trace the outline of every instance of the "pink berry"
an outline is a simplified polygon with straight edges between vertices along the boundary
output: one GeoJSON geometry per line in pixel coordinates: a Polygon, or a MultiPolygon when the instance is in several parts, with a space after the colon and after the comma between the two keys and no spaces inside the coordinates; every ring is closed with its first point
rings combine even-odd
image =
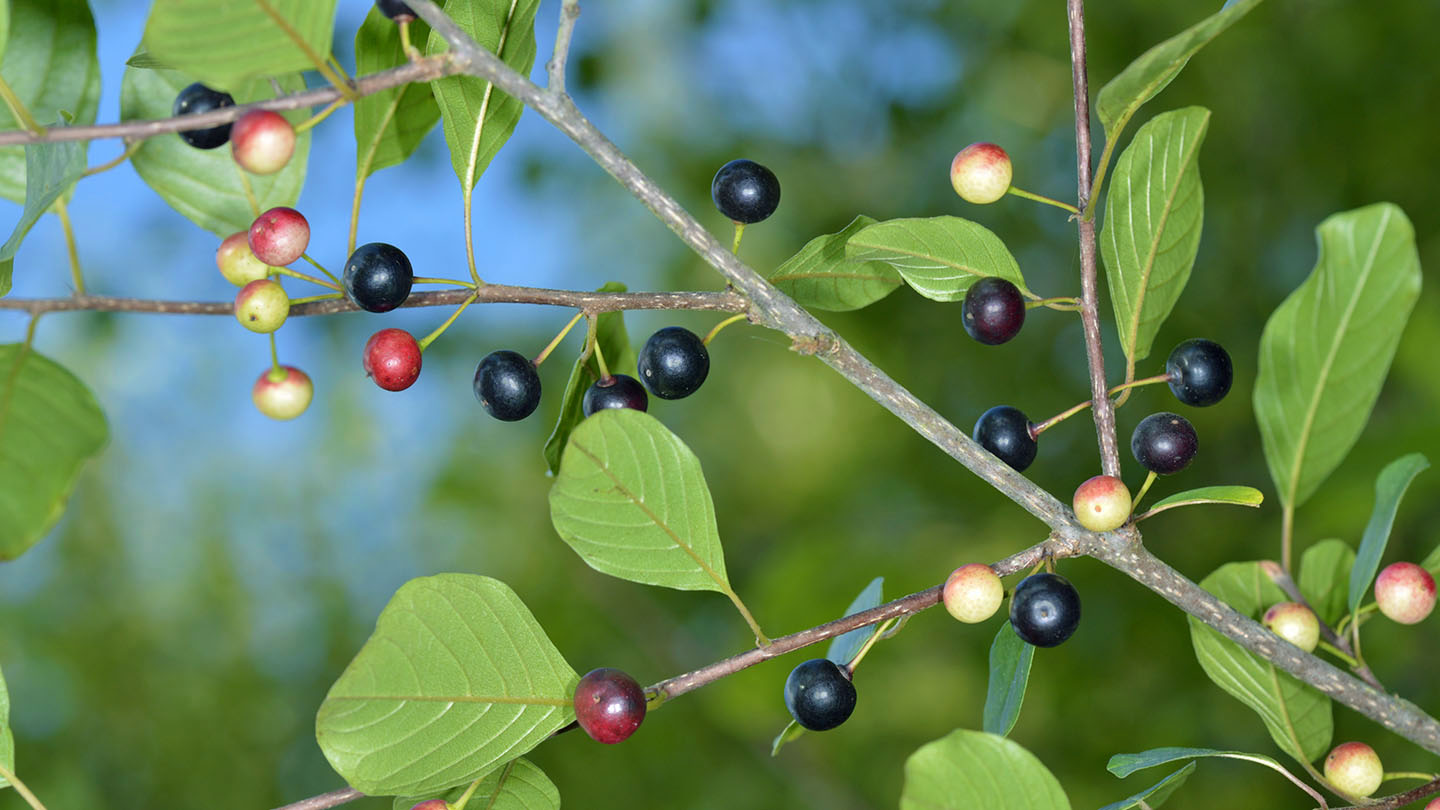
{"type": "Polygon", "coordinates": [[[1370,796],[1378,789],[1383,780],[1384,771],[1380,759],[1372,747],[1360,742],[1347,742],[1335,747],[1327,756],[1324,763],[1324,774],[1327,781],[1346,794],[1362,798],[1370,796]]]}
{"type": "Polygon", "coordinates": [[[417,379],[422,367],[422,352],[415,338],[405,330],[394,328],[385,328],[371,336],[365,345],[363,353],[363,368],[382,390],[399,391],[410,387],[417,379]]]}
{"type": "Polygon", "coordinates": [[[956,154],[951,164],[950,175],[953,188],[960,197],[968,202],[979,204],[993,203],[1004,197],[1011,185],[1012,177],[1012,165],[1008,154],[996,144],[982,142],[969,145],[956,154]]]}
{"type": "Polygon", "coordinates": [[[268,266],[254,255],[248,243],[248,232],[242,231],[230,235],[223,240],[216,253],[217,266],[226,280],[237,286],[242,286],[256,280],[265,278],[269,270],[268,266]]]}
{"type": "Polygon", "coordinates": [[[1111,531],[1124,525],[1130,518],[1132,507],[1132,497],[1126,485],[1119,479],[1111,476],[1099,475],[1091,478],[1080,485],[1074,495],[1072,505],[1077,518],[1081,525],[1092,531],[1101,532],[1111,531]]]}
{"type": "Polygon", "coordinates": [[[295,148],[296,136],[293,126],[282,116],[270,110],[252,110],[237,120],[231,130],[232,156],[241,167],[255,174],[266,175],[278,172],[288,164],[295,148]]]}
{"type": "Polygon", "coordinates": [[[273,419],[282,421],[296,418],[306,410],[313,397],[313,383],[305,373],[291,366],[283,366],[277,370],[267,370],[260,375],[252,389],[252,400],[261,413],[273,419]]]}
{"type": "Polygon", "coordinates": [[[1320,634],[1318,618],[1307,606],[1294,602],[1282,602],[1269,608],[1262,619],[1264,625],[1282,638],[1306,652],[1312,652],[1318,644],[1320,634]]]}
{"type": "Polygon", "coordinates": [[[590,736],[601,743],[614,744],[625,740],[638,729],[645,717],[646,703],[643,689],[632,677],[620,670],[612,668],[600,668],[591,671],[581,678],[574,695],[574,707],[578,724],[590,736]]]}
{"type": "Polygon", "coordinates": [[[1388,566],[1380,572],[1375,583],[1375,595],[1380,611],[1391,620],[1404,624],[1415,624],[1426,618],[1432,611],[1436,602],[1436,584],[1432,575],[1420,565],[1407,562],[1397,562],[1388,566]]]}
{"type": "Polygon", "coordinates": [[[448,810],[449,806],[445,800],[440,798],[436,798],[420,802],[414,805],[410,810],[448,810]]]}
{"type": "Polygon", "coordinates": [[[263,213],[253,221],[248,233],[248,244],[255,257],[267,265],[277,267],[287,266],[300,258],[307,249],[310,236],[310,227],[305,217],[295,209],[287,207],[275,207],[263,213]]]}
{"type": "Polygon", "coordinates": [[[1004,587],[999,577],[990,566],[979,563],[971,563],[955,569],[947,579],[942,590],[942,598],[947,611],[956,619],[965,623],[977,623],[985,621],[996,613],[1004,599],[1004,587]]]}

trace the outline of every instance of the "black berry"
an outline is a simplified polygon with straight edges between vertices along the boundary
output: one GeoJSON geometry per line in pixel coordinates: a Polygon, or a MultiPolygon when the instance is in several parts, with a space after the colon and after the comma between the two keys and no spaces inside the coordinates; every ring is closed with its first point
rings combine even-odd
{"type": "Polygon", "coordinates": [[[643,689],[635,679],[623,671],[612,668],[600,668],[591,671],[582,677],[576,689],[573,702],[578,724],[592,738],[602,743],[611,744],[622,742],[637,730],[645,718],[646,702],[643,689]]]}
{"type": "Polygon", "coordinates": [[[746,159],[738,159],[725,164],[717,173],[712,182],[712,198],[718,210],[724,215],[737,223],[751,224],[766,220],[778,207],[781,191],[779,182],[774,173],[764,166],[746,159]]]}
{"type": "Polygon", "coordinates": [[[400,249],[385,243],[371,243],[359,246],[349,258],[343,271],[343,284],[348,298],[356,305],[370,312],[384,312],[392,310],[404,303],[410,293],[413,281],[413,270],[409,259],[400,249]]]}
{"type": "Polygon", "coordinates": [[[1024,299],[1018,288],[1010,281],[997,277],[986,277],[972,284],[966,293],[962,307],[962,319],[965,330],[974,340],[987,345],[997,345],[1007,342],[1018,334],[1025,320],[1026,310],[1024,299]]]}
{"type": "Polygon", "coordinates": [[[1023,472],[1035,459],[1038,448],[1036,440],[1031,431],[1031,424],[1024,413],[1012,406],[997,406],[988,410],[977,420],[972,436],[979,444],[1018,472],[1023,472]]]}
{"type": "MultiPolygon", "coordinates": [[[[234,105],[234,100],[229,94],[214,90],[198,82],[186,87],[180,91],[173,105],[172,114],[176,116],[202,113],[217,109],[234,105]]],[[[227,143],[230,138],[232,123],[227,123],[222,125],[205,129],[182,131],[177,134],[188,144],[199,149],[214,149],[227,143]]]]}
{"type": "Polygon", "coordinates": [[[1193,406],[1210,406],[1222,400],[1230,389],[1233,381],[1233,369],[1230,357],[1223,347],[1209,340],[1196,338],[1184,341],[1173,349],[1167,360],[1166,367],[1170,389],[1182,403],[1193,406]]]}
{"type": "Polygon", "coordinates": [[[530,415],[537,408],[541,394],[541,383],[535,366],[529,359],[512,350],[499,350],[488,355],[479,363],[474,378],[473,386],[475,394],[486,411],[494,417],[503,421],[518,421],[530,415]]]}
{"type": "Polygon", "coordinates": [[[1011,598],[1010,619],[1013,629],[1022,640],[1036,647],[1054,647],[1066,641],[1078,627],[1081,615],[1081,604],[1077,591],[1067,579],[1054,573],[1037,573],[1025,578],[1016,587],[1011,598]]]}
{"type": "Polygon", "coordinates": [[[1198,438],[1194,428],[1185,418],[1173,413],[1162,412],[1148,416],[1139,423],[1132,434],[1131,449],[1136,461],[1148,470],[1161,474],[1173,474],[1185,468],[1194,458],[1198,450],[1198,438]]]}
{"type": "Polygon", "coordinates": [[[707,377],[709,369],[709,354],[700,338],[686,328],[673,326],[660,329],[647,340],[638,355],[638,371],[641,379],[653,394],[663,399],[672,400],[687,397],[698,389],[707,377]]]}
{"type": "Polygon", "coordinates": [[[413,21],[416,17],[414,11],[406,4],[397,0],[377,0],[376,6],[386,17],[398,22],[407,21],[413,21]]]}
{"type": "Polygon", "coordinates": [[[595,382],[585,393],[582,400],[582,411],[587,417],[598,411],[606,409],[627,409],[647,411],[648,397],[644,387],[634,378],[627,375],[618,374],[595,382]]]}
{"type": "Polygon", "coordinates": [[[823,731],[832,729],[844,723],[852,714],[856,704],[856,690],[849,677],[831,660],[822,658],[807,661],[794,668],[787,679],[784,689],[784,700],[787,708],[800,726],[812,731],[823,731]]]}

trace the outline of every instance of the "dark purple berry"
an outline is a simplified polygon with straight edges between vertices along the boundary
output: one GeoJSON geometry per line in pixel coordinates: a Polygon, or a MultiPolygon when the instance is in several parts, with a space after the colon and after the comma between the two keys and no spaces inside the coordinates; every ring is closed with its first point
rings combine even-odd
{"type": "Polygon", "coordinates": [[[1016,586],[1011,599],[1010,622],[1017,635],[1026,642],[1037,647],[1054,647],[1066,641],[1078,627],[1081,615],[1081,605],[1077,590],[1065,577],[1051,573],[1038,573],[1027,577],[1016,586]]]}
{"type": "Polygon", "coordinates": [[[841,725],[851,716],[856,705],[857,693],[849,676],[834,661],[821,658],[807,661],[797,666],[789,675],[784,687],[784,699],[786,706],[798,724],[811,731],[826,731],[841,725]]]}
{"type": "Polygon", "coordinates": [[[399,0],[377,0],[376,7],[388,18],[397,22],[408,22],[417,19],[414,11],[407,5],[399,0]]]}
{"type": "Polygon", "coordinates": [[[635,679],[623,671],[612,668],[597,668],[582,677],[576,689],[573,702],[578,724],[591,737],[600,743],[613,744],[621,742],[633,734],[644,720],[647,708],[643,689],[635,679]]]}
{"type": "Polygon", "coordinates": [[[1184,341],[1174,348],[1167,359],[1166,368],[1170,389],[1182,403],[1193,406],[1210,406],[1222,400],[1230,389],[1233,381],[1233,369],[1230,357],[1223,347],[1209,340],[1196,338],[1184,341]]]}
{"type": "MultiPolygon", "coordinates": [[[[202,113],[217,109],[234,105],[234,100],[229,94],[214,90],[198,82],[183,88],[175,100],[172,110],[174,116],[202,113]]],[[[200,149],[213,149],[223,145],[229,141],[233,123],[227,123],[212,128],[184,131],[177,133],[187,144],[200,149]]]]}
{"type": "Polygon", "coordinates": [[[482,406],[494,417],[503,421],[518,421],[530,415],[537,408],[541,394],[541,383],[535,366],[529,359],[512,350],[499,350],[488,355],[478,364],[473,383],[473,389],[482,406]]]}
{"type": "Polygon", "coordinates": [[[410,261],[400,249],[385,243],[371,243],[360,246],[352,253],[344,268],[343,283],[348,298],[356,305],[370,312],[384,312],[392,310],[404,303],[410,293],[413,282],[413,271],[410,261]]]}
{"type": "Polygon", "coordinates": [[[1035,459],[1038,448],[1037,442],[1031,431],[1031,424],[1024,413],[1012,406],[997,406],[988,410],[977,420],[972,436],[979,444],[1018,472],[1023,472],[1035,459]]]}
{"type": "Polygon", "coordinates": [[[1185,418],[1173,413],[1163,412],[1149,415],[1139,423],[1132,434],[1131,449],[1136,461],[1148,470],[1165,475],[1176,473],[1188,466],[1198,452],[1198,437],[1192,425],[1185,418]]]}
{"type": "Polygon", "coordinates": [[[707,377],[709,369],[709,357],[707,349],[699,337],[684,327],[673,326],[658,330],[645,343],[638,356],[638,371],[640,378],[654,395],[667,400],[672,400],[687,397],[699,388],[707,377]]]}
{"type": "Polygon", "coordinates": [[[648,397],[644,387],[634,378],[627,375],[618,374],[595,382],[585,393],[582,400],[582,412],[587,417],[601,410],[608,409],[627,409],[647,411],[648,397]]]}
{"type": "Polygon", "coordinates": [[[986,345],[998,345],[1008,341],[1017,335],[1024,323],[1026,312],[1024,299],[1018,288],[1010,281],[997,277],[986,277],[972,284],[967,291],[962,306],[962,319],[965,330],[974,339],[986,345]]]}
{"type": "Polygon", "coordinates": [[[712,182],[712,198],[718,210],[736,223],[751,224],[766,220],[778,207],[781,191],[778,179],[771,170],[750,160],[738,159],[725,164],[717,173],[712,182]]]}

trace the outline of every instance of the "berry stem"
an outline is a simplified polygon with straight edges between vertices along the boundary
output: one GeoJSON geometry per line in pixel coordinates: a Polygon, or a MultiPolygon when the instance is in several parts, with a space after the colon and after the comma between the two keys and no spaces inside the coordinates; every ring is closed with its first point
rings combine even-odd
{"type": "Polygon", "coordinates": [[[1413,779],[1428,782],[1440,779],[1440,775],[1432,773],[1418,772],[1385,772],[1382,777],[1382,782],[1399,779],[1413,779]]]}
{"type": "Polygon", "coordinates": [[[1321,639],[1318,643],[1318,647],[1323,650],[1340,659],[1353,669],[1358,668],[1360,663],[1357,660],[1326,640],[1321,639]]]}
{"type": "Polygon", "coordinates": [[[1025,309],[1044,307],[1059,311],[1079,311],[1081,304],[1080,299],[1072,297],[1054,297],[1050,298],[1036,299],[1025,302],[1025,309]]]}
{"type": "Polygon", "coordinates": [[[37,136],[43,135],[46,131],[33,117],[23,103],[4,79],[0,76],[0,97],[13,116],[25,130],[37,136]]]}
{"type": "Polygon", "coordinates": [[[332,281],[336,286],[339,290],[340,280],[323,266],[306,253],[301,255],[303,259],[317,269],[332,281]]]}
{"type": "Polygon", "coordinates": [[[1023,190],[1012,185],[1008,190],[1007,193],[1018,197],[1054,206],[1060,208],[1069,212],[1073,215],[1079,215],[1080,211],[1077,207],[1061,201],[1048,197],[1023,190]]]}
{"type": "Polygon", "coordinates": [[[8,782],[33,810],[46,810],[45,806],[33,792],[10,770],[0,763],[0,778],[8,782]]]}
{"type": "Polygon", "coordinates": [[[1291,569],[1291,556],[1294,521],[1294,504],[1288,501],[1283,505],[1282,512],[1281,543],[1281,566],[1288,573],[1291,569]]]}
{"type": "Polygon", "coordinates": [[[271,267],[271,275],[284,275],[308,281],[317,285],[337,291],[341,290],[339,285],[307,274],[284,267],[271,267]]]}
{"type": "Polygon", "coordinates": [[[541,365],[578,322],[582,318],[586,316],[586,312],[582,310],[575,315],[537,356],[533,362],[537,368],[541,365]]]}
{"type": "Polygon", "coordinates": [[[277,382],[284,377],[278,357],[277,343],[274,331],[268,334],[272,364],[272,368],[270,372],[270,378],[272,382],[277,382]]]}
{"type": "Polygon", "coordinates": [[[336,292],[300,298],[292,298],[290,302],[292,306],[320,301],[344,299],[343,293],[336,292]]]}
{"type": "Polygon", "coordinates": [[[451,314],[449,318],[433,331],[418,342],[419,349],[423,353],[427,349],[429,345],[448,329],[465,310],[472,303],[476,300],[476,296],[472,295],[464,302],[451,314]]]}
{"type": "Polygon", "coordinates": [[[412,62],[419,58],[418,50],[411,44],[410,29],[410,21],[406,20],[398,24],[398,31],[402,50],[412,62]]]}
{"type": "Polygon", "coordinates": [[[601,381],[610,380],[612,376],[610,372],[597,338],[594,332],[594,325],[598,319],[592,318],[591,323],[590,346],[595,357],[601,381]]]}
{"type": "Polygon", "coordinates": [[[260,215],[261,211],[258,200],[249,181],[248,174],[245,170],[240,167],[238,163],[234,163],[234,169],[240,179],[242,189],[250,207],[252,216],[257,217],[260,215]]]}
{"type": "Polygon", "coordinates": [[[735,228],[732,243],[731,253],[738,256],[738,252],[742,239],[745,228],[745,223],[739,222],[734,223],[735,228]]]}
{"type": "Polygon", "coordinates": [[[73,283],[75,288],[74,295],[85,296],[85,284],[73,226],[69,216],[67,206],[62,196],[55,201],[53,208],[59,219],[62,226],[73,283]]]}
{"type": "Polygon", "coordinates": [[[702,345],[708,346],[713,339],[722,329],[731,324],[748,318],[748,314],[741,313],[723,320],[710,330],[702,340],[702,345]]]}
{"type": "Polygon", "coordinates": [[[1148,474],[1142,486],[1132,500],[1131,512],[1133,513],[1145,495],[1158,477],[1158,474],[1152,470],[1148,474]]]}
{"type": "Polygon", "coordinates": [[[119,156],[107,162],[86,169],[82,174],[82,178],[96,175],[117,167],[127,161],[143,145],[143,141],[138,139],[132,140],[127,139],[124,143],[124,148],[119,156]]]}
{"type": "Polygon", "coordinates": [[[474,290],[476,287],[475,283],[459,280],[425,277],[413,277],[413,283],[418,284],[438,284],[455,286],[474,290]]]}
{"type": "Polygon", "coordinates": [[[900,620],[892,619],[878,625],[868,638],[863,646],[849,662],[843,666],[844,671],[851,676],[863,659],[877,642],[883,638],[889,638],[884,634],[900,620]]]}
{"type": "MultiPolygon", "coordinates": [[[[1033,437],[1091,406],[1092,402],[1087,400],[1033,426],[1031,432],[1033,437]]],[[[1129,389],[1145,385],[1168,382],[1168,375],[1158,375],[1152,377],[1117,385],[1109,389],[1107,393],[1112,396],[1118,392],[1127,392],[1129,389]]],[[[1123,400],[1116,400],[1116,407],[1122,404],[1123,400]]]]}
{"type": "MultiPolygon", "coordinates": [[[[485,777],[483,776],[471,782],[465,791],[457,801],[453,803],[447,803],[447,807],[452,807],[456,810],[466,810],[469,802],[472,797],[485,777]]],[[[512,760],[505,765],[498,782],[503,784],[514,764],[514,760],[512,760]]]]}
{"type": "Polygon", "coordinates": [[[325,119],[340,107],[347,103],[346,99],[342,98],[332,102],[319,112],[299,124],[294,126],[294,130],[297,135],[313,127],[325,119]]]}

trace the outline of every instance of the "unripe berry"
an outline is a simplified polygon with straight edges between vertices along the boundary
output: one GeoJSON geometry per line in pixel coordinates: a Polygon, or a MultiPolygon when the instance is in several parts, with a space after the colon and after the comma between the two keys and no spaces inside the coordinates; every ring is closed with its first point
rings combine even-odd
{"type": "Polygon", "coordinates": [[[1098,474],[1082,483],[1075,492],[1072,505],[1077,518],[1081,525],[1092,531],[1101,532],[1111,531],[1124,525],[1129,519],[1132,509],[1132,496],[1125,484],[1118,478],[1098,474]]]}
{"type": "Polygon", "coordinates": [[[987,620],[997,612],[1004,598],[1004,587],[999,577],[990,566],[978,562],[956,568],[947,579],[942,590],[943,603],[947,611],[956,619],[965,623],[979,623],[987,620]]]}
{"type": "Polygon", "coordinates": [[[252,400],[259,411],[272,419],[284,421],[296,418],[306,410],[313,397],[313,383],[305,373],[293,367],[283,366],[278,370],[268,370],[262,373],[252,388],[252,400]]]}
{"type": "Polygon", "coordinates": [[[264,212],[253,221],[248,233],[248,244],[255,257],[269,266],[280,267],[286,266],[298,260],[306,251],[310,237],[310,227],[305,217],[295,209],[287,207],[275,207],[264,212]]]}
{"type": "Polygon", "coordinates": [[[443,799],[437,798],[420,802],[413,806],[410,810],[449,810],[449,804],[443,799]]]}
{"type": "Polygon", "coordinates": [[[1423,810],[1440,810],[1440,797],[1436,797],[1426,804],[1423,810]]]}
{"type": "Polygon", "coordinates": [[[1383,780],[1384,771],[1381,762],[1373,748],[1361,742],[1347,742],[1335,747],[1327,756],[1324,763],[1324,774],[1326,779],[1342,792],[1361,798],[1368,797],[1378,789],[1383,780]]]}
{"type": "Polygon", "coordinates": [[[581,678],[575,692],[573,702],[578,724],[591,737],[601,743],[614,744],[621,742],[633,734],[643,722],[647,708],[643,689],[633,677],[620,670],[612,668],[600,668],[591,671],[581,678]]]}
{"type": "Polygon", "coordinates": [[[267,110],[251,110],[234,123],[230,136],[234,160],[243,168],[254,174],[265,175],[276,173],[287,165],[295,148],[296,134],[292,125],[282,116],[275,112],[267,110]]]}
{"type": "Polygon", "coordinates": [[[1397,562],[1388,566],[1380,572],[1375,583],[1376,601],[1381,612],[1390,619],[1403,624],[1415,624],[1426,618],[1433,610],[1437,597],[1435,580],[1429,572],[1417,564],[1406,562],[1397,562]]]}
{"type": "Polygon", "coordinates": [[[400,391],[408,388],[417,380],[422,366],[422,353],[417,341],[408,331],[388,327],[377,332],[369,338],[363,349],[363,368],[380,388],[390,391],[400,391]]]}
{"type": "Polygon", "coordinates": [[[1277,635],[1306,652],[1313,652],[1319,642],[1320,634],[1318,618],[1307,606],[1294,602],[1282,602],[1269,608],[1263,618],[1263,624],[1277,635]]]}
{"type": "Polygon", "coordinates": [[[1000,147],[991,143],[975,143],[966,147],[954,156],[950,170],[950,177],[954,190],[965,201],[978,204],[986,204],[996,202],[1006,194],[1011,185],[1012,177],[1012,165],[1007,153],[1000,147]]]}
{"type": "Polygon", "coordinates": [[[253,281],[265,278],[269,271],[268,266],[254,255],[248,243],[248,232],[242,231],[230,235],[223,240],[216,253],[217,266],[226,280],[235,285],[241,287],[253,281]]]}
{"type": "Polygon", "coordinates": [[[272,333],[281,327],[288,316],[291,300],[278,282],[268,279],[260,279],[247,284],[238,292],[234,305],[234,314],[241,325],[252,331],[260,333],[272,333]]]}

